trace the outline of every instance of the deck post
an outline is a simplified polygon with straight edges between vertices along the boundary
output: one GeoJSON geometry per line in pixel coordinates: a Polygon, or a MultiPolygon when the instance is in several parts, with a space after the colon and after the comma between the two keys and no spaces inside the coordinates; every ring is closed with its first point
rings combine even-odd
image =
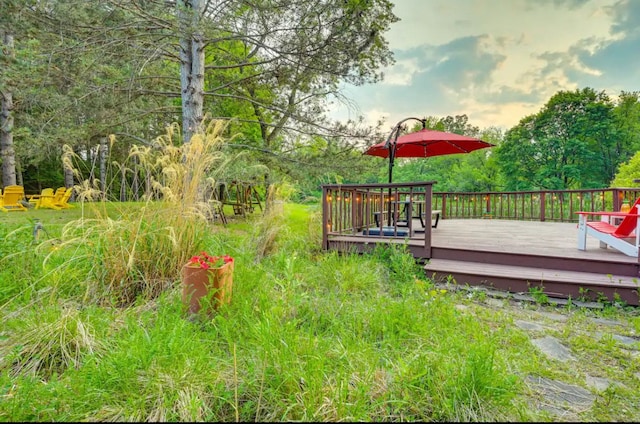
{"type": "Polygon", "coordinates": [[[329,217],[328,210],[328,188],[323,186],[322,189],[322,250],[329,250],[328,239],[329,222],[328,215],[329,217]]]}
{"type": "Polygon", "coordinates": [[[427,222],[425,225],[424,234],[425,234],[424,243],[424,257],[430,259],[431,257],[431,239],[432,227],[431,223],[432,215],[431,217],[432,209],[432,185],[430,184],[425,187],[425,218],[427,222]]]}
{"type": "Polygon", "coordinates": [[[357,197],[356,193],[357,193],[355,189],[350,192],[349,200],[346,204],[351,206],[351,222],[352,234],[356,234],[357,231],[359,231],[358,226],[358,213],[357,208],[359,204],[356,198],[357,197]]]}
{"type": "Polygon", "coordinates": [[[622,190],[618,189],[619,188],[615,188],[613,189],[612,198],[612,211],[616,211],[620,210],[620,208],[622,201],[623,194],[622,190]]]}

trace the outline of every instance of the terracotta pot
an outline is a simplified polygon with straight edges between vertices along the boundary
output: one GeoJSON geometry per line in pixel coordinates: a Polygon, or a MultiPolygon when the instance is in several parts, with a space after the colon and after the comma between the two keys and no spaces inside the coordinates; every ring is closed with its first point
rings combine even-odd
{"type": "Polygon", "coordinates": [[[222,305],[230,303],[232,293],[234,262],[229,262],[218,268],[213,268],[205,269],[188,264],[183,266],[181,272],[183,290],[182,291],[182,300],[184,305],[188,307],[189,313],[194,314],[198,313],[203,306],[210,305],[213,309],[217,309],[222,305]],[[203,302],[206,298],[208,301],[203,302]]]}

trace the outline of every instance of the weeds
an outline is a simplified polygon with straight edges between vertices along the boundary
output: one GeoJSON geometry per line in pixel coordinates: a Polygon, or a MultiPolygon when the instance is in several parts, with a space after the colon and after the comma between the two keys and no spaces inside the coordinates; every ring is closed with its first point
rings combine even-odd
{"type": "Polygon", "coordinates": [[[549,304],[549,300],[548,296],[544,293],[544,287],[540,286],[536,286],[534,287],[529,287],[529,294],[533,297],[534,301],[542,305],[544,305],[549,304]]]}

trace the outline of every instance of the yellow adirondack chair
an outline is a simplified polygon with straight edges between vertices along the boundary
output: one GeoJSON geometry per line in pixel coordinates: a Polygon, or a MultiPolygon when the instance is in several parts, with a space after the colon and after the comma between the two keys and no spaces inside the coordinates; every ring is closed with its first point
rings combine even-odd
{"type": "Polygon", "coordinates": [[[62,209],[54,204],[54,192],[52,188],[46,188],[42,190],[41,195],[32,196],[29,200],[29,202],[34,204],[36,209],[44,208],[57,209],[62,209]]]}
{"type": "Polygon", "coordinates": [[[54,202],[59,202],[62,198],[64,195],[66,191],[66,187],[60,187],[56,189],[54,196],[54,202]]]}
{"type": "Polygon", "coordinates": [[[2,212],[15,211],[27,211],[26,207],[19,202],[24,201],[25,198],[24,189],[22,186],[14,185],[9,185],[4,188],[4,191],[2,205],[2,212]]]}
{"type": "MultiPolygon", "coordinates": [[[[66,189],[60,198],[56,196],[53,201],[53,205],[54,205],[59,209],[65,209],[73,207],[73,205],[70,205],[68,202],[73,192],[73,188],[71,187],[66,189]]],[[[56,195],[57,195],[59,191],[60,193],[62,188],[60,188],[56,191],[56,195]]]]}
{"type": "Polygon", "coordinates": [[[3,198],[2,189],[0,189],[0,211],[7,212],[7,211],[3,206],[3,198]]]}

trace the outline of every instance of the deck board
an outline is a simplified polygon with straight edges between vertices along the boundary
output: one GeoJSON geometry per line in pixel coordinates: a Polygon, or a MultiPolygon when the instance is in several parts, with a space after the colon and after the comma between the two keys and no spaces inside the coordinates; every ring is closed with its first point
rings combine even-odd
{"type": "MultiPolygon", "coordinates": [[[[613,261],[627,263],[638,263],[637,258],[630,257],[612,248],[600,249],[598,240],[592,237],[587,237],[587,250],[583,251],[577,249],[578,228],[576,223],[503,220],[495,219],[441,219],[437,228],[433,228],[431,233],[432,247],[467,249],[479,251],[487,251],[524,254],[613,261]]],[[[342,235],[338,237],[332,236],[335,240],[355,242],[360,241],[389,241],[388,237],[367,237],[342,235]]],[[[417,246],[421,244],[424,234],[419,231],[414,231],[409,243],[417,246]]],[[[413,226],[418,229],[420,223],[416,220],[413,226]]],[[[401,238],[395,242],[404,242],[401,238]]]]}
{"type": "MultiPolygon", "coordinates": [[[[520,278],[533,281],[544,281],[545,279],[568,283],[579,282],[586,286],[601,285],[603,281],[601,275],[588,272],[568,271],[521,266],[477,263],[473,262],[455,261],[439,259],[432,259],[429,264],[428,269],[430,271],[455,269],[456,272],[469,274],[482,275],[489,277],[509,277],[517,274],[520,278]]],[[[610,275],[608,278],[612,284],[622,287],[636,289],[638,285],[634,277],[622,275],[610,275]]]]}
{"type": "Polygon", "coordinates": [[[475,250],[482,250],[574,258],[588,258],[596,260],[610,260],[629,263],[637,263],[637,258],[630,257],[612,248],[600,249],[598,240],[592,237],[587,237],[587,250],[583,251],[577,249],[578,228],[575,223],[542,222],[536,221],[518,221],[487,219],[473,219],[467,220],[454,219],[441,221],[437,229],[432,230],[432,245],[437,247],[460,248],[471,248],[475,250]]]}

